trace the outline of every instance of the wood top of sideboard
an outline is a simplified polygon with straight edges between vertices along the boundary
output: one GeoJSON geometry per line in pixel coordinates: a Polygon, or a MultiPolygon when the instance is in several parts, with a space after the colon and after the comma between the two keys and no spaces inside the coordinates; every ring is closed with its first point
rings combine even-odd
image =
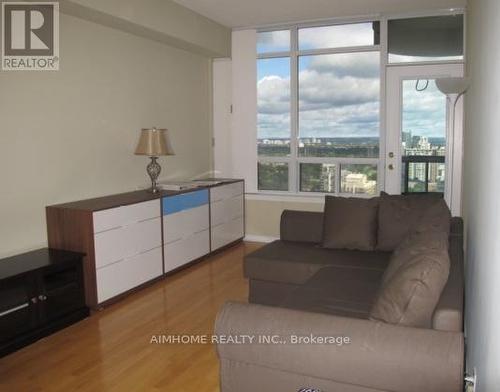
{"type": "Polygon", "coordinates": [[[240,179],[204,178],[203,181],[221,181],[221,183],[214,185],[202,186],[194,188],[178,191],[163,190],[154,194],[146,190],[140,190],[106,196],[71,202],[53,205],[46,207],[49,208],[68,209],[93,212],[147,201],[158,199],[167,196],[171,196],[224,185],[244,181],[240,179]]]}

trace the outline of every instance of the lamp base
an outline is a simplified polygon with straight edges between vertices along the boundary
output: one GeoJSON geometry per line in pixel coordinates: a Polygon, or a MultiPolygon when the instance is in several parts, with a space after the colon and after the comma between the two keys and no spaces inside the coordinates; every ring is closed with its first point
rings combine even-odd
{"type": "Polygon", "coordinates": [[[157,185],[157,180],[161,171],[161,167],[157,161],[158,157],[149,157],[151,158],[151,162],[147,165],[147,172],[151,179],[151,188],[148,190],[152,193],[158,193],[160,190],[157,185]]]}

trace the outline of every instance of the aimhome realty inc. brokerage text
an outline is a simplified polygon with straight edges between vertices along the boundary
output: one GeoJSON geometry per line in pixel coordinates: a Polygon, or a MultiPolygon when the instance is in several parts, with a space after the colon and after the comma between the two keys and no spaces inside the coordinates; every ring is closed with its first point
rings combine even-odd
{"type": "Polygon", "coordinates": [[[225,335],[181,335],[152,335],[149,344],[290,344],[294,345],[299,344],[309,344],[330,345],[343,346],[351,343],[351,338],[347,336],[307,335],[291,335],[287,336],[277,335],[253,335],[247,334],[225,335]]]}

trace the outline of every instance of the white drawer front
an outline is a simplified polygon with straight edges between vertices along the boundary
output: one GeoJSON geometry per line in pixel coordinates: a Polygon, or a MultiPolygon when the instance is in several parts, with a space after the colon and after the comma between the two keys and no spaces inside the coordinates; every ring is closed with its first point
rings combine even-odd
{"type": "Polygon", "coordinates": [[[230,221],[226,223],[221,224],[212,228],[212,234],[211,239],[212,251],[239,239],[244,236],[244,221],[243,217],[241,217],[230,221]]]}
{"type": "Polygon", "coordinates": [[[209,231],[208,229],[193,235],[190,237],[173,242],[165,245],[164,258],[165,268],[165,272],[168,272],[188,263],[209,253],[209,242],[210,240],[209,231]]]}
{"type": "Polygon", "coordinates": [[[100,303],[138,286],[139,285],[162,275],[162,255],[161,246],[145,253],[140,254],[117,263],[112,264],[97,270],[97,284],[98,302],[100,303]]]}
{"type": "Polygon", "coordinates": [[[154,248],[161,246],[161,218],[160,217],[136,223],[131,225],[109,230],[95,234],[94,239],[96,269],[123,259],[154,248]]]}
{"type": "Polygon", "coordinates": [[[121,207],[114,208],[100,211],[98,211],[93,213],[93,219],[94,233],[98,233],[103,231],[121,227],[123,224],[123,215],[121,212],[121,207]]]}
{"type": "Polygon", "coordinates": [[[120,227],[118,228],[99,233],[94,236],[94,240],[95,258],[96,268],[102,267],[111,263],[119,261],[125,258],[128,253],[127,247],[128,241],[126,228],[120,227]]]}
{"type": "Polygon", "coordinates": [[[161,204],[160,199],[145,202],[94,212],[93,217],[94,233],[98,233],[107,230],[145,220],[161,216],[161,204]]]}
{"type": "Polygon", "coordinates": [[[228,199],[244,193],[244,182],[237,182],[231,184],[223,185],[210,188],[210,199],[211,203],[222,200],[228,199]]]}
{"type": "Polygon", "coordinates": [[[216,226],[231,221],[244,215],[244,200],[243,195],[238,195],[231,198],[211,203],[211,225],[216,226]]]}
{"type": "Polygon", "coordinates": [[[162,243],[161,234],[161,217],[158,217],[144,221],[128,226],[128,236],[130,244],[129,252],[130,256],[150,250],[157,247],[161,247],[162,243]]]}
{"type": "Polygon", "coordinates": [[[163,216],[164,237],[164,241],[166,244],[191,236],[197,232],[205,230],[209,228],[209,208],[207,204],[202,206],[163,216]]]}

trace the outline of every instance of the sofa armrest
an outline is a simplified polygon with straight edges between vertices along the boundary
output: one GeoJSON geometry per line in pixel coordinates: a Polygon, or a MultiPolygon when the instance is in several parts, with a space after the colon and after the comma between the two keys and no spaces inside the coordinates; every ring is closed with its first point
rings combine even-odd
{"type": "Polygon", "coordinates": [[[290,210],[284,210],[281,215],[280,228],[280,239],[286,241],[291,241],[317,243],[321,243],[323,234],[323,213],[321,212],[298,211],[290,210]]]}
{"type": "Polygon", "coordinates": [[[378,322],[251,304],[226,303],[219,314],[216,323],[216,335],[248,336],[260,336],[279,335],[287,344],[263,344],[256,341],[248,344],[217,344],[218,356],[223,360],[254,365],[291,373],[380,390],[403,392],[456,392],[462,390],[463,364],[463,333],[439,331],[395,326],[378,322]],[[328,344],[291,344],[291,336],[310,336],[346,337],[350,338],[351,343],[342,345],[328,344]]]}

